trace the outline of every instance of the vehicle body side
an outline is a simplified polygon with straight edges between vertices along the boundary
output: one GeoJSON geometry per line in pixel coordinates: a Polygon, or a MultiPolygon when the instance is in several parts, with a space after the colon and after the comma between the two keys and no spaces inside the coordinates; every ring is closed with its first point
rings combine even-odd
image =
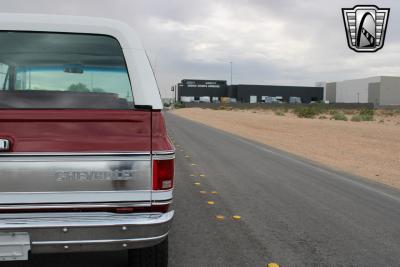
{"type": "Polygon", "coordinates": [[[123,51],[133,95],[135,110],[80,109],[72,110],[58,109],[0,109],[0,138],[10,142],[10,150],[0,152],[0,252],[0,260],[26,260],[27,250],[36,253],[114,250],[144,248],[160,244],[167,236],[174,212],[171,208],[173,188],[172,181],[167,181],[165,189],[154,187],[154,168],[169,160],[168,172],[173,172],[174,148],[168,137],[162,112],[162,105],[156,81],[146,54],[134,31],[123,23],[108,19],[68,16],[13,14],[0,14],[0,31],[21,32],[87,34],[110,36],[118,41],[123,51]]]}

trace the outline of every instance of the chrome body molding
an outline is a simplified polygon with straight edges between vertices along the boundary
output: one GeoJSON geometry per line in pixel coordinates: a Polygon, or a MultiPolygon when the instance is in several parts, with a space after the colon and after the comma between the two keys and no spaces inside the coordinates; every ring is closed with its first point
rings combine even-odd
{"type": "Polygon", "coordinates": [[[129,249],[134,249],[154,246],[158,244],[167,237],[168,233],[159,236],[144,238],[120,239],[94,240],[69,241],[41,242],[32,242],[32,247],[31,252],[37,254],[42,253],[79,252],[102,251],[115,251],[129,249]]]}
{"type": "Polygon", "coordinates": [[[0,192],[0,205],[17,204],[24,204],[29,203],[33,204],[58,203],[74,203],[78,204],[82,203],[103,202],[116,202],[139,201],[145,201],[150,202],[151,198],[151,190],[133,190],[131,191],[92,191],[48,192],[0,192]]]}
{"type": "Polygon", "coordinates": [[[173,197],[173,189],[169,189],[171,190],[164,190],[152,191],[152,196],[151,198],[153,202],[156,201],[160,201],[171,200],[173,197]]]}
{"type": "Polygon", "coordinates": [[[175,159],[175,151],[173,150],[170,150],[166,151],[153,151],[153,159],[158,160],[164,160],[175,159]]]}
{"type": "Polygon", "coordinates": [[[162,151],[153,151],[153,154],[162,155],[171,154],[175,154],[175,150],[164,150],[162,151]]]}
{"type": "Polygon", "coordinates": [[[154,206],[163,206],[170,205],[174,202],[173,201],[171,198],[170,200],[154,201],[152,201],[151,205],[154,206]]]}
{"type": "Polygon", "coordinates": [[[103,152],[93,153],[85,153],[57,152],[51,153],[47,152],[35,153],[0,153],[0,161],[31,161],[36,162],[39,156],[42,160],[55,161],[66,160],[70,161],[93,160],[110,160],[114,161],[123,160],[129,160],[133,157],[137,160],[150,160],[151,158],[159,160],[175,159],[175,150],[167,150],[165,151],[153,151],[153,154],[142,152],[121,152],[107,153],[103,152]]]}
{"type": "Polygon", "coordinates": [[[119,156],[151,156],[150,152],[6,152],[4,153],[0,153],[0,158],[5,157],[24,157],[22,156],[31,157],[47,157],[45,156],[54,157],[62,156],[71,157],[78,157],[83,156],[81,157],[92,156],[114,156],[112,157],[119,156]]]}
{"type": "Polygon", "coordinates": [[[14,210],[18,209],[22,210],[51,209],[98,209],[132,207],[150,207],[150,203],[148,202],[109,202],[107,203],[50,203],[46,203],[31,205],[33,204],[16,204],[0,205],[0,211],[14,210]]]}
{"type": "Polygon", "coordinates": [[[26,204],[66,203],[119,202],[138,202],[165,201],[172,199],[172,191],[152,191],[152,164],[151,159],[166,160],[175,158],[175,150],[154,151],[152,155],[148,153],[137,152],[89,153],[0,153],[0,207],[9,204],[26,204]]]}
{"type": "MultiPolygon", "coordinates": [[[[149,152],[132,152],[123,151],[119,152],[6,152],[0,153],[0,158],[3,157],[26,156],[81,156],[136,156],[141,155],[145,156],[149,156],[152,154],[149,152]]],[[[153,151],[152,155],[168,155],[175,154],[175,150],[165,150],[161,151],[153,151]]]]}
{"type": "Polygon", "coordinates": [[[175,159],[175,154],[166,154],[162,155],[158,154],[154,154],[156,155],[153,155],[153,159],[156,160],[168,160],[175,159]]]}
{"type": "Polygon", "coordinates": [[[171,211],[166,213],[143,213],[119,214],[99,212],[87,213],[34,213],[0,214],[0,232],[19,232],[28,233],[31,241],[31,253],[51,253],[85,251],[114,250],[121,250],[153,246],[162,241],[168,234],[173,217],[175,211],[171,211]]]}
{"type": "Polygon", "coordinates": [[[172,204],[172,199],[168,199],[170,200],[152,201],[151,203],[147,202],[120,202],[98,203],[78,203],[80,204],[72,203],[52,203],[34,204],[36,205],[28,204],[16,204],[0,205],[0,211],[6,212],[9,211],[21,210],[56,209],[54,210],[63,209],[101,209],[114,208],[135,207],[133,208],[149,207],[152,205],[160,206],[161,205],[168,205],[172,204]]]}
{"type": "Polygon", "coordinates": [[[33,241],[32,243],[33,245],[42,246],[47,246],[52,245],[50,246],[59,245],[83,245],[98,244],[127,243],[133,242],[154,241],[161,239],[159,238],[164,238],[169,234],[167,233],[161,236],[144,238],[120,239],[116,239],[98,240],[84,240],[76,241],[78,240],[66,241],[33,241]]]}

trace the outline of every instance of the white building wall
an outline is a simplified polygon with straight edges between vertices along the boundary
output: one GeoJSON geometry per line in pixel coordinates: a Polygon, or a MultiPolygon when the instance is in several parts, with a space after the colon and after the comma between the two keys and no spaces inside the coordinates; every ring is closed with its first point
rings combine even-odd
{"type": "Polygon", "coordinates": [[[380,90],[380,105],[400,105],[400,77],[392,77],[384,76],[381,83],[380,90]]]}
{"type": "Polygon", "coordinates": [[[368,87],[369,83],[374,82],[380,82],[382,77],[378,77],[374,77],[359,79],[342,81],[337,83],[336,88],[336,103],[368,103],[368,87]]]}

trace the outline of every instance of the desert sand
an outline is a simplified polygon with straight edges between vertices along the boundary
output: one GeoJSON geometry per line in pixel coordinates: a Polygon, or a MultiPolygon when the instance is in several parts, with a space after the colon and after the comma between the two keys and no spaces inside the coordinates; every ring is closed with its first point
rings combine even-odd
{"type": "Polygon", "coordinates": [[[225,110],[216,110],[197,108],[186,108],[169,111],[174,114],[238,135],[245,138],[257,141],[325,165],[332,168],[351,173],[400,189],[400,116],[387,118],[376,118],[375,121],[365,122],[339,121],[324,119],[314,119],[298,118],[293,114],[287,113],[283,116],[276,115],[273,111],[225,110]]]}

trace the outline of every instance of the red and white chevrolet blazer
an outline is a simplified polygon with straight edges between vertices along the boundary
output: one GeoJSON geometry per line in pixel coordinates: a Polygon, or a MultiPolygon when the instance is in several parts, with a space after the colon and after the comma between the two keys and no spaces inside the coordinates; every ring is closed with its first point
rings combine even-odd
{"type": "Polygon", "coordinates": [[[172,199],[175,153],[166,131],[159,90],[146,54],[134,31],[123,23],[108,19],[66,16],[13,14],[0,14],[0,261],[27,260],[30,253],[39,253],[124,250],[129,250],[129,263],[136,266],[166,266],[168,259],[168,244],[167,237],[174,213],[170,206],[172,199]]]}

